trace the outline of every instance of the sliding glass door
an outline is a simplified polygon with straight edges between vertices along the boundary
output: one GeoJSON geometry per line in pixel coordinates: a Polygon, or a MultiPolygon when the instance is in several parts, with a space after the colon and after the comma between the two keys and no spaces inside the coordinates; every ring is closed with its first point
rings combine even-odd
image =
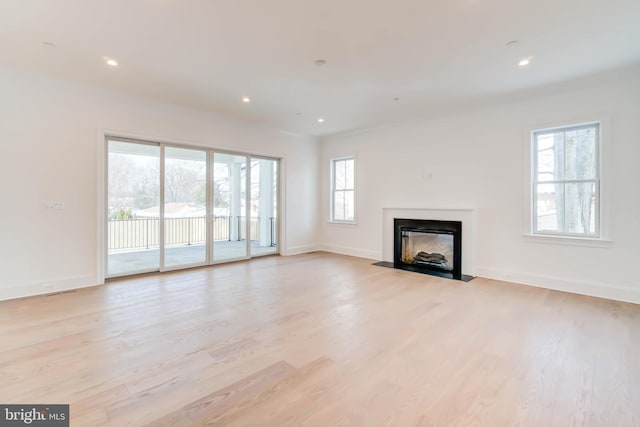
{"type": "Polygon", "coordinates": [[[274,159],[251,157],[251,216],[250,223],[251,245],[251,256],[257,256],[277,253],[278,217],[277,207],[278,203],[278,161],[274,159]]]}
{"type": "Polygon", "coordinates": [[[247,156],[214,152],[213,159],[213,262],[241,259],[248,257],[248,247],[246,238],[248,224],[246,220],[247,214],[247,156]]]}
{"type": "Polygon", "coordinates": [[[207,263],[207,220],[208,216],[207,177],[207,151],[167,146],[164,149],[164,202],[163,207],[164,231],[163,238],[164,242],[163,263],[164,269],[173,269],[178,267],[202,265],[207,263]]]}
{"type": "Polygon", "coordinates": [[[112,277],[198,266],[278,253],[279,219],[279,160],[193,147],[187,147],[114,138],[107,138],[107,277],[112,277]]]}
{"type": "Polygon", "coordinates": [[[109,139],[107,161],[107,190],[106,211],[107,271],[107,277],[160,270],[160,234],[159,221],[160,189],[160,159],[161,150],[159,144],[133,143],[109,139]]]}

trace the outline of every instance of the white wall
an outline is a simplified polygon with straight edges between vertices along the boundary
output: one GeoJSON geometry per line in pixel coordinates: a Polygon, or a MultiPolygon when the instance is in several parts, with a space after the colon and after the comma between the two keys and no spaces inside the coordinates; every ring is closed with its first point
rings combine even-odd
{"type": "Polygon", "coordinates": [[[322,247],[328,250],[378,259],[382,259],[382,208],[474,208],[476,215],[476,273],[481,276],[617,299],[640,302],[640,285],[636,270],[640,252],[640,136],[640,75],[598,82],[590,87],[552,94],[510,104],[433,120],[426,118],[362,132],[325,138],[321,142],[322,215],[321,219],[322,247]],[[603,143],[608,157],[604,159],[605,188],[609,211],[609,238],[613,242],[596,247],[562,244],[525,238],[528,176],[526,162],[529,139],[527,129],[573,123],[601,118],[606,126],[603,143]],[[329,224],[329,159],[352,154],[357,155],[357,226],[329,224]]]}
{"type": "Polygon", "coordinates": [[[0,68],[0,240],[0,299],[93,285],[100,282],[97,262],[98,130],[105,129],[215,147],[286,157],[286,251],[293,253],[314,249],[318,240],[317,227],[320,223],[322,248],[371,258],[382,259],[382,208],[473,208],[476,216],[476,273],[483,276],[625,300],[640,302],[640,283],[635,278],[635,263],[639,259],[640,219],[639,167],[640,77],[631,78],[446,118],[417,120],[370,131],[326,138],[319,146],[314,139],[231,122],[211,114],[7,68],[0,68]],[[601,118],[610,126],[604,143],[610,145],[605,165],[611,244],[599,248],[536,242],[522,237],[525,230],[527,129],[601,118]],[[357,154],[357,226],[328,224],[329,158],[357,154]],[[64,200],[64,211],[46,210],[46,202],[64,200]]]}
{"type": "Polygon", "coordinates": [[[317,243],[318,201],[318,144],[315,139],[228,121],[206,113],[101,89],[78,83],[50,78],[8,68],[0,68],[0,231],[0,300],[40,293],[93,285],[101,282],[97,262],[97,197],[103,197],[97,190],[99,129],[115,130],[123,133],[152,136],[163,140],[188,141],[195,144],[267,155],[285,157],[286,221],[284,248],[290,253],[305,251],[317,243]],[[45,209],[45,204],[52,201],[64,201],[66,209],[59,211],[45,209]]]}

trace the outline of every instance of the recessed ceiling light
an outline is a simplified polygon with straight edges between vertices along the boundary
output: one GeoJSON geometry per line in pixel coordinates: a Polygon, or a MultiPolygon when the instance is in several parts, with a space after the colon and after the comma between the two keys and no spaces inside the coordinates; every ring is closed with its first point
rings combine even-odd
{"type": "Polygon", "coordinates": [[[118,62],[115,60],[111,58],[105,58],[105,60],[106,64],[112,67],[114,67],[118,66],[118,62]]]}
{"type": "Polygon", "coordinates": [[[320,117],[319,119],[318,117],[318,122],[320,123],[324,123],[325,119],[324,121],[324,118],[320,117]]]}
{"type": "Polygon", "coordinates": [[[528,58],[523,58],[518,62],[518,66],[521,67],[525,67],[531,64],[532,58],[533,57],[526,57],[528,58]]]}
{"type": "Polygon", "coordinates": [[[393,98],[394,101],[399,101],[400,98],[398,97],[393,98]]]}
{"type": "Polygon", "coordinates": [[[315,61],[315,65],[320,67],[326,65],[327,63],[327,61],[323,59],[318,59],[315,61]]]}
{"type": "Polygon", "coordinates": [[[512,40],[508,42],[507,41],[506,46],[513,46],[518,44],[519,42],[516,40],[512,40]]]}
{"type": "Polygon", "coordinates": [[[249,97],[245,96],[242,98],[242,102],[246,103],[250,103],[251,101],[251,99],[249,97]]]}
{"type": "Polygon", "coordinates": [[[54,45],[56,44],[46,41],[42,43],[44,44],[43,45],[47,47],[52,47],[54,48],[58,46],[54,45]]]}

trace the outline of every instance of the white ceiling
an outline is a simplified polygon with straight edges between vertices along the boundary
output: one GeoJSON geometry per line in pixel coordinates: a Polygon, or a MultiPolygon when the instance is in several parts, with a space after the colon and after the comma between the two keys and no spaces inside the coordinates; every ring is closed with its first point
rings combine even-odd
{"type": "Polygon", "coordinates": [[[184,0],[0,0],[0,63],[169,101],[297,133],[323,135],[378,125],[421,112],[428,114],[462,107],[471,103],[488,102],[499,96],[631,65],[640,61],[640,0],[184,0]],[[533,63],[524,70],[516,66],[519,58],[533,56],[533,63]],[[115,69],[105,66],[103,56],[114,57],[121,65],[115,69]],[[319,68],[313,62],[324,58],[328,64],[319,68]],[[241,96],[251,96],[251,104],[242,104],[241,96]],[[505,46],[511,39],[520,41],[515,46],[505,46]],[[57,47],[46,47],[43,42],[53,42],[57,47]],[[318,124],[317,117],[325,117],[325,123],[318,124]]]}

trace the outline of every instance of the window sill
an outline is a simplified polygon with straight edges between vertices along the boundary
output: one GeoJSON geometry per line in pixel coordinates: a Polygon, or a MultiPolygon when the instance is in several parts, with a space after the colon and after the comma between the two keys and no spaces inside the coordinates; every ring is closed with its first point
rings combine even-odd
{"type": "Polygon", "coordinates": [[[553,244],[574,246],[593,247],[606,248],[611,247],[613,242],[610,240],[601,238],[571,237],[558,235],[524,234],[523,236],[526,240],[534,243],[553,244]]]}
{"type": "Polygon", "coordinates": [[[348,226],[357,226],[357,222],[355,221],[342,221],[328,220],[329,224],[335,225],[348,226]]]}

